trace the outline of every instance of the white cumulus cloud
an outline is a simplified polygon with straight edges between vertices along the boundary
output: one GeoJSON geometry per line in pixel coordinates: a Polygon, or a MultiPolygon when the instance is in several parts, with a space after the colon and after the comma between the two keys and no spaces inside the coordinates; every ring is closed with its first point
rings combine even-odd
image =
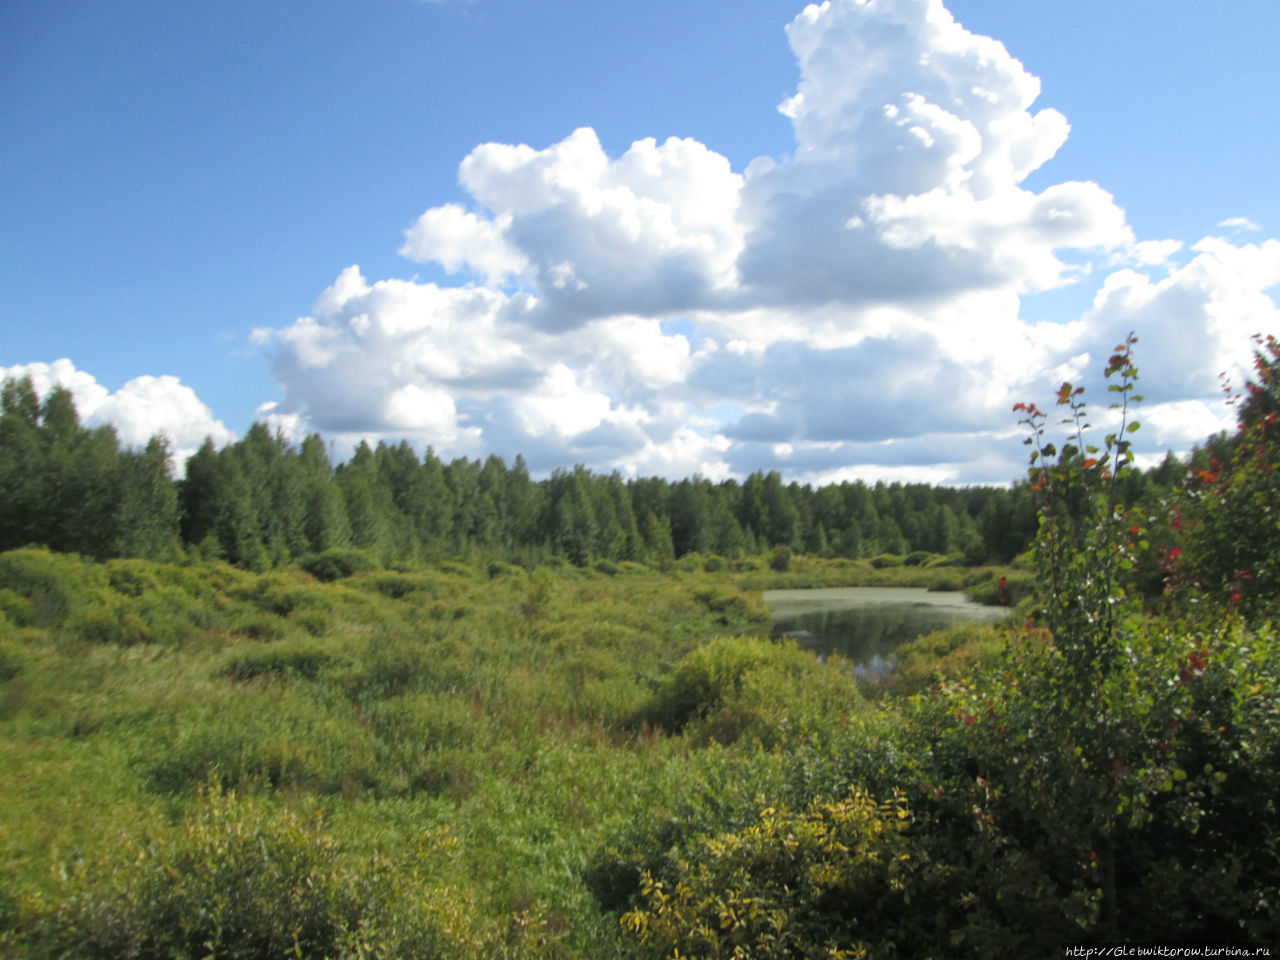
{"type": "Polygon", "coordinates": [[[144,447],[153,435],[161,435],[168,439],[175,464],[179,469],[208,437],[219,447],[237,439],[237,435],[227,428],[198,397],[194,390],[173,376],[138,376],[113,393],[104,387],[88,372],[77,369],[70,360],[63,358],[50,363],[39,362],[0,368],[0,379],[30,377],[37,394],[42,398],[55,386],[61,386],[71,393],[82,422],[87,426],[112,425],[124,447],[137,448],[144,447]]]}
{"type": "MultiPolygon", "coordinates": [[[[1041,84],[1000,42],[965,30],[938,0],[833,0],[805,8],[785,30],[800,71],[797,90],[779,106],[794,126],[794,149],[784,156],[729,159],[693,138],[639,138],[617,157],[585,126],[548,145],[484,143],[461,160],[458,179],[468,198],[428,208],[406,231],[401,254],[459,276],[453,285],[367,278],[352,265],[318,296],[309,316],[254,337],[270,344],[284,400],[263,414],[292,431],[318,430],[348,446],[358,438],[407,438],[452,454],[524,453],[535,470],[583,462],[598,470],[718,477],[772,468],[810,480],[881,476],[948,482],[1007,482],[1023,469],[1010,406],[1052,392],[1062,378],[1099,386],[1094,372],[1131,329],[1141,336],[1138,356],[1154,411],[1140,444],[1187,446],[1204,428],[1224,422],[1214,399],[1220,370],[1241,374],[1251,332],[1280,328],[1271,289],[1280,281],[1280,243],[1135,237],[1119,199],[1098,182],[1070,180],[1030,189],[1027,178],[1050,161],[1071,133],[1067,119],[1050,106],[1037,107],[1041,84]],[[1023,315],[1027,296],[1075,285],[1096,291],[1091,308],[1048,322],[1023,315]]],[[[1237,231],[1257,226],[1235,216],[1219,224],[1237,231]]]]}

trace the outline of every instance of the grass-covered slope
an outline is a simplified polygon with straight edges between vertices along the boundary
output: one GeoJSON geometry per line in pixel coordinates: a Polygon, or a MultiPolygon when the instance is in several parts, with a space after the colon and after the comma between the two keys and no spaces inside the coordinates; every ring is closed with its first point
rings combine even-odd
{"type": "Polygon", "coordinates": [[[365,570],[324,582],[301,570],[255,575],[222,564],[185,566],[118,560],[97,563],[37,549],[0,554],[0,910],[0,941],[29,956],[271,956],[297,948],[309,956],[357,955],[361,944],[389,956],[491,956],[562,951],[590,957],[616,941],[622,928],[588,890],[589,863],[625,827],[663,808],[723,763],[717,743],[777,744],[832,725],[860,702],[847,674],[790,648],[731,634],[759,629],[767,615],[757,596],[703,575],[621,566],[612,575],[569,568],[446,565],[418,571],[365,570]]]}

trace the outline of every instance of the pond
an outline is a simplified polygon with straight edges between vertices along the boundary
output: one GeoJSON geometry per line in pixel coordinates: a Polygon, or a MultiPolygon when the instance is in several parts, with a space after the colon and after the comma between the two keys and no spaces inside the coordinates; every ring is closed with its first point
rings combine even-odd
{"type": "Polygon", "coordinates": [[[892,669],[894,648],[914,637],[964,620],[995,621],[1007,615],[1007,608],[991,607],[970,602],[960,592],[931,592],[923,588],[893,587],[837,588],[766,590],[763,598],[773,617],[772,636],[793,636],[801,646],[822,655],[838,654],[852,661],[859,675],[882,676],[892,669]]]}

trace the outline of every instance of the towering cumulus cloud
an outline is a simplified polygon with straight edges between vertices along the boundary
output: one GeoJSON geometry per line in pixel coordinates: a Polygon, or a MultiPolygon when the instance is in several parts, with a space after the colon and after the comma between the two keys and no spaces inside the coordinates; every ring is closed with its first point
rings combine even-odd
{"type": "Polygon", "coordinates": [[[692,139],[639,139],[620,156],[609,157],[591,128],[577,129],[549,147],[483,143],[462,160],[458,177],[471,202],[431,207],[405,231],[403,256],[441,265],[453,285],[367,279],[351,266],[318,299],[310,316],[259,337],[274,342],[273,366],[286,398],[268,413],[296,429],[317,429],[340,440],[405,436],[450,454],[525,453],[536,470],[577,462],[633,473],[729,475],[774,466],[804,480],[874,475],[957,482],[1004,481],[1018,474],[1020,449],[1004,440],[1010,404],[1049,379],[1089,371],[1131,327],[1139,332],[1148,379],[1166,385],[1149,417],[1152,449],[1187,445],[1187,423],[1206,433],[1222,421],[1213,407],[1218,371],[1238,369],[1249,331],[1280,328],[1280,314],[1266,289],[1280,281],[1280,243],[1207,238],[1189,248],[1161,237],[1138,241],[1114,198],[1096,182],[1059,182],[1034,191],[1024,185],[1066,142],[1069,122],[1054,109],[1035,107],[1040,85],[999,42],[967,32],[937,0],[832,0],[805,8],[786,29],[801,72],[797,91],[778,107],[794,125],[795,149],[786,156],[734,162],[692,139]],[[1032,324],[1021,315],[1028,296],[1072,284],[1090,284],[1097,297],[1085,315],[1032,324]]]}

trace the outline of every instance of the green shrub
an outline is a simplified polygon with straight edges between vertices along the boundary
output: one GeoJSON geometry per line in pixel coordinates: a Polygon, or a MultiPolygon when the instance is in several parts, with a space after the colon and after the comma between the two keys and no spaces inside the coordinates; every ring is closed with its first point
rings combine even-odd
{"type": "Polygon", "coordinates": [[[768,563],[769,567],[775,571],[780,572],[785,572],[789,570],[792,562],[792,550],[783,544],[774,548],[769,556],[768,563]]]}
{"type": "Polygon", "coordinates": [[[242,611],[231,619],[229,627],[231,632],[254,640],[266,642],[278,641],[288,634],[288,624],[284,619],[274,614],[242,611]]]}
{"type": "Polygon", "coordinates": [[[1010,570],[1007,575],[998,577],[992,576],[964,588],[966,597],[972,601],[990,606],[1016,606],[1024,599],[1031,596],[1037,588],[1037,579],[1034,575],[1010,570]]]}
{"type": "Polygon", "coordinates": [[[0,614],[17,626],[27,626],[32,625],[35,619],[35,609],[30,599],[9,588],[0,588],[0,614]]]}
{"type": "Polygon", "coordinates": [[[898,567],[904,565],[904,559],[900,555],[884,553],[876,556],[871,559],[871,565],[876,569],[881,569],[898,567]]]}
{"type": "MultiPolygon", "coordinates": [[[[1029,480],[1040,509],[1034,575],[1006,568],[972,585],[1010,603],[1024,590],[1037,608],[1021,632],[1001,637],[997,627],[970,625],[921,638],[901,649],[904,685],[929,690],[850,717],[848,724],[794,746],[785,789],[761,796],[787,797],[791,808],[820,809],[851,783],[881,798],[899,790],[909,830],[874,832],[872,845],[828,832],[829,817],[802,819],[777,802],[741,827],[741,797],[719,803],[720,813],[689,828],[650,832],[648,851],[602,859],[613,872],[595,879],[618,900],[627,896],[627,866],[646,869],[624,920],[633,956],[733,956],[1035,957],[1056,955],[1065,941],[1267,942],[1280,935],[1280,806],[1280,639],[1266,617],[1267,596],[1215,597],[1215,589],[1198,590],[1178,619],[1150,617],[1132,587],[1146,532],[1120,501],[1130,469],[1130,395],[1138,375],[1129,355],[1130,339],[1109,359],[1120,427],[1095,447],[1087,439],[1081,392],[1065,383],[1057,396],[1075,430],[1061,450],[1044,440],[1046,413],[1020,403],[1034,450],[1029,480]]],[[[750,679],[776,671],[735,650],[732,655],[709,645],[676,666],[664,706],[693,714],[686,726],[691,735],[727,712],[723,704],[763,702],[780,681],[754,686],[750,679]]],[[[1187,553],[1212,532],[1209,559],[1187,558],[1227,571],[1225,531],[1274,511],[1275,497],[1235,504],[1233,485],[1186,542],[1187,553]]],[[[1256,538],[1242,541],[1243,554],[1262,558],[1275,551],[1275,525],[1257,524],[1256,538]]],[[[875,824],[866,805],[850,824],[875,824]]],[[[705,806],[722,800],[708,783],[705,806]]]]}
{"type": "Polygon", "coordinates": [[[740,625],[745,626],[752,623],[765,623],[771,618],[760,596],[730,587],[706,586],[693,590],[693,597],[708,610],[718,615],[717,622],[724,626],[740,625]]]}
{"type": "Polygon", "coordinates": [[[392,599],[402,599],[416,592],[422,592],[430,598],[439,595],[435,583],[422,577],[393,573],[388,573],[362,579],[360,586],[370,585],[379,593],[392,599]]]}
{"type": "Polygon", "coordinates": [[[557,578],[548,567],[543,566],[535,569],[529,576],[523,599],[518,608],[523,616],[531,619],[544,615],[555,596],[558,588],[557,578]]]}
{"type": "Polygon", "coordinates": [[[370,551],[347,548],[332,548],[306,558],[300,563],[301,568],[322,582],[328,582],[349,577],[355,574],[379,569],[381,565],[370,551]]]}
{"type": "Polygon", "coordinates": [[[727,561],[722,557],[714,554],[706,557],[703,566],[704,571],[710,573],[717,573],[727,568],[727,561]]]}
{"type": "Polygon", "coordinates": [[[1246,384],[1244,396],[1238,397],[1238,425],[1233,435],[1224,438],[1203,468],[1194,469],[1175,505],[1181,549],[1166,553],[1164,560],[1173,594],[1185,607],[1208,600],[1223,610],[1236,611],[1252,621],[1280,620],[1280,386],[1280,340],[1270,335],[1255,337],[1255,381],[1246,384]]]}
{"type": "Polygon", "coordinates": [[[526,574],[524,568],[513,564],[497,560],[491,560],[487,566],[487,571],[489,579],[496,579],[502,577],[522,577],[526,574]]]}
{"type": "Polygon", "coordinates": [[[287,649],[273,648],[234,657],[219,671],[220,675],[238,682],[245,682],[257,679],[279,679],[298,678],[308,680],[316,680],[323,671],[342,661],[327,652],[311,648],[301,648],[287,649]]]}
{"type": "MultiPolygon", "coordinates": [[[[454,575],[469,580],[475,580],[477,571],[472,566],[458,561],[447,561],[440,564],[439,568],[442,572],[454,575]]],[[[550,564],[553,565],[564,565],[563,561],[559,564],[550,564]]]]}
{"type": "Polygon", "coordinates": [[[447,654],[449,649],[443,645],[429,644],[418,638],[385,641],[370,645],[358,668],[344,679],[343,686],[349,698],[360,701],[392,697],[413,691],[428,691],[438,693],[450,693],[463,686],[467,678],[463,667],[447,654]]]}
{"type": "Polygon", "coordinates": [[[687,731],[695,743],[733,743],[740,739],[757,740],[768,747],[793,735],[802,735],[858,705],[859,699],[851,676],[835,663],[821,663],[791,643],[778,643],[761,637],[719,637],[680,659],[668,680],[641,712],[640,719],[669,731],[687,731]]]}
{"type": "Polygon", "coordinates": [[[294,615],[290,619],[309,634],[316,637],[324,636],[331,629],[332,619],[328,614],[320,610],[307,610],[294,615]]]}
{"type": "Polygon", "coordinates": [[[129,645],[148,641],[150,637],[146,624],[132,611],[125,609],[95,608],[69,618],[65,626],[66,633],[90,643],[129,645]]]}
{"type": "MultiPolygon", "coordinates": [[[[698,839],[676,855],[668,870],[658,876],[645,872],[640,879],[641,904],[622,917],[623,928],[633,939],[630,955],[649,958],[680,956],[749,957],[770,960],[801,958],[848,960],[867,957],[866,946],[893,945],[902,910],[903,891],[916,867],[903,834],[911,819],[905,801],[897,795],[882,803],[855,787],[842,800],[812,803],[804,812],[793,812],[780,804],[760,808],[756,822],[744,830],[698,839]]],[[[877,950],[875,956],[898,955],[877,950]]]]}
{"type": "Polygon", "coordinates": [[[699,553],[693,552],[684,555],[675,560],[673,565],[676,570],[685,573],[695,573],[703,570],[703,558],[699,553]]]}
{"type": "Polygon", "coordinates": [[[74,960],[213,956],[249,960],[268,957],[438,956],[471,952],[468,910],[447,889],[415,890],[417,897],[443,900],[425,909],[405,896],[422,881],[379,859],[358,871],[343,864],[336,844],[313,821],[215,787],[202,793],[186,824],[149,842],[130,836],[121,837],[113,856],[97,864],[75,866],[64,883],[63,897],[31,923],[31,938],[42,952],[74,960]]]}
{"type": "MultiPolygon", "coordinates": [[[[902,770],[917,792],[911,803],[935,825],[916,834],[921,845],[912,855],[946,867],[912,897],[965,908],[936,914],[935,943],[944,935],[970,955],[1048,956],[1064,940],[1265,940],[1276,936],[1280,812],[1273,798],[1280,794],[1280,711],[1277,707],[1280,644],[1269,624],[1247,622],[1201,595],[1190,620],[1152,620],[1131,584],[1144,533],[1117,497],[1130,472],[1131,394],[1137,379],[1128,339],[1109,359],[1107,375],[1119,375],[1119,428],[1096,447],[1086,440],[1082,391],[1064,383],[1057,395],[1075,429],[1060,449],[1044,440],[1047,415],[1033,404],[1019,404],[1034,450],[1029,474],[1041,511],[1035,547],[1040,630],[1029,622],[995,667],[940,686],[909,703],[898,751],[929,757],[927,763],[902,770]],[[947,827],[968,818],[978,828],[967,836],[947,827]]],[[[937,953],[928,944],[902,945],[902,954],[937,953]]],[[[1018,580],[1013,573],[988,585],[1010,587],[1018,580]]]]}
{"type": "Polygon", "coordinates": [[[601,559],[594,564],[594,569],[599,572],[608,576],[615,576],[623,571],[618,563],[608,559],[601,559]]]}
{"type": "Polygon", "coordinates": [[[256,684],[242,683],[206,694],[205,701],[184,711],[162,742],[150,744],[132,762],[149,791],[164,795],[183,795],[216,776],[224,783],[246,789],[299,791],[326,794],[359,791],[376,784],[376,739],[344,700],[340,714],[329,708],[325,688],[306,684],[256,684]]]}
{"type": "Polygon", "coordinates": [[[103,565],[107,575],[108,582],[113,590],[127,597],[138,598],[148,591],[155,589],[160,585],[155,573],[156,565],[150,562],[136,559],[111,559],[103,565]]]}
{"type": "Polygon", "coordinates": [[[250,598],[261,610],[283,617],[288,617],[299,611],[313,609],[326,610],[332,607],[329,593],[314,585],[306,586],[300,585],[290,579],[264,577],[257,588],[251,594],[250,598]]]}
{"type": "Polygon", "coordinates": [[[146,625],[147,641],[154,643],[180,644],[188,641],[199,632],[210,629],[219,618],[216,606],[212,601],[193,596],[180,587],[162,584],[148,590],[130,603],[132,610],[146,625]]]}
{"type": "Polygon", "coordinates": [[[0,683],[6,682],[18,676],[28,668],[29,661],[27,656],[17,643],[6,638],[0,638],[0,683]]]}
{"type": "Polygon", "coordinates": [[[995,669],[1005,648],[1006,628],[982,623],[961,623],[919,636],[899,646],[894,652],[894,671],[882,682],[883,691],[897,695],[907,695],[925,691],[940,680],[960,681],[976,669],[984,671],[995,669]]]}
{"type": "Polygon", "coordinates": [[[0,553],[0,590],[11,591],[27,603],[23,604],[9,604],[6,608],[26,618],[13,617],[20,625],[57,626],[97,599],[100,572],[72,554],[56,554],[41,548],[26,548],[0,553]]]}

